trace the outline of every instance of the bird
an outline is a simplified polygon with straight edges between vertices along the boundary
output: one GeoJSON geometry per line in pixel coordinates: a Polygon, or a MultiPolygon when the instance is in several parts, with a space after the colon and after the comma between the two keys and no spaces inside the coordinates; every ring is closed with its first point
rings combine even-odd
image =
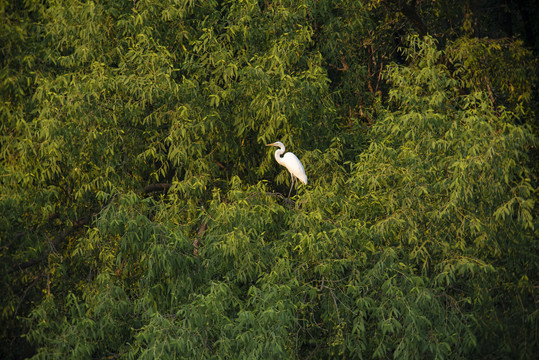
{"type": "Polygon", "coordinates": [[[291,186],[289,191],[288,198],[290,198],[291,191],[293,187],[294,183],[294,178],[296,178],[304,184],[307,185],[307,177],[303,166],[301,162],[296,155],[290,152],[285,153],[285,145],[281,142],[278,141],[270,144],[266,144],[266,146],[272,146],[279,147],[279,149],[275,151],[275,158],[278,163],[286,168],[290,172],[291,176],[291,186]]]}

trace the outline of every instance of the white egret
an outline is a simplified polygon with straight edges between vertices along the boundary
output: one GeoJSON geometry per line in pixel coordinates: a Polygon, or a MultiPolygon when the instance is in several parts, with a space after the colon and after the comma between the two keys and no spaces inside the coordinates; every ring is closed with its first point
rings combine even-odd
{"type": "Polygon", "coordinates": [[[290,198],[291,191],[294,184],[294,178],[296,178],[304,184],[307,185],[307,177],[303,166],[301,162],[297,157],[297,156],[290,152],[285,153],[285,147],[283,143],[278,141],[265,146],[272,146],[279,147],[279,149],[275,151],[275,158],[278,163],[283,166],[287,168],[291,175],[291,185],[289,193],[287,198],[290,198]]]}

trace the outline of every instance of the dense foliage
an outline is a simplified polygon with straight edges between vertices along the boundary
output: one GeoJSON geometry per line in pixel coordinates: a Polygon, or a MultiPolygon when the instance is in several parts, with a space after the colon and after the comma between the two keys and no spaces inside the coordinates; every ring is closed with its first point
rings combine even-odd
{"type": "Polygon", "coordinates": [[[461,359],[531,358],[539,349],[539,256],[537,204],[537,24],[529,17],[539,6],[521,1],[324,0],[316,1],[128,1],[0,1],[0,146],[0,302],[2,358],[336,358],[461,359]],[[291,199],[286,199],[290,177],[263,144],[279,140],[301,158],[310,181],[291,199]]]}

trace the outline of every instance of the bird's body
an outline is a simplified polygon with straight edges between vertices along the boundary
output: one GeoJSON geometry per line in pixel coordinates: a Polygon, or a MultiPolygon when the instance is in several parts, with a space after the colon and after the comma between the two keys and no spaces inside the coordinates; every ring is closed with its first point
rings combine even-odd
{"type": "Polygon", "coordinates": [[[275,151],[275,158],[278,163],[286,168],[290,172],[291,176],[291,187],[289,193],[289,198],[294,182],[294,178],[296,178],[304,184],[306,185],[308,181],[304,168],[301,162],[296,155],[290,152],[285,153],[285,146],[280,142],[276,142],[271,144],[267,144],[266,146],[275,146],[280,148],[275,151]]]}
{"type": "Polygon", "coordinates": [[[275,154],[275,158],[278,163],[283,166],[287,168],[287,169],[291,174],[293,176],[300,180],[302,183],[306,185],[308,180],[303,166],[301,162],[296,155],[290,152],[285,153],[281,158],[277,153],[282,150],[277,150],[275,154]]]}

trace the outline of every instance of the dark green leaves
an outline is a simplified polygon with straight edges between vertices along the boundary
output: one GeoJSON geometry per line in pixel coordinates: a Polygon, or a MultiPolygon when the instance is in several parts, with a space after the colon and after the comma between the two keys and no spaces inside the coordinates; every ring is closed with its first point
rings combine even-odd
{"type": "MultiPolygon", "coordinates": [[[[527,126],[534,114],[535,60],[519,41],[471,38],[473,8],[444,1],[191,1],[0,2],[0,97],[0,240],[2,343],[0,357],[73,358],[368,358],[429,359],[531,357],[537,347],[537,264],[535,167],[529,156],[538,143],[527,126]],[[280,140],[303,161],[310,182],[289,199],[283,198],[291,178],[263,144],[280,140]],[[435,33],[438,39],[403,36],[413,31],[435,33]]],[[[509,2],[503,6],[514,12],[520,6],[509,2]]]]}

